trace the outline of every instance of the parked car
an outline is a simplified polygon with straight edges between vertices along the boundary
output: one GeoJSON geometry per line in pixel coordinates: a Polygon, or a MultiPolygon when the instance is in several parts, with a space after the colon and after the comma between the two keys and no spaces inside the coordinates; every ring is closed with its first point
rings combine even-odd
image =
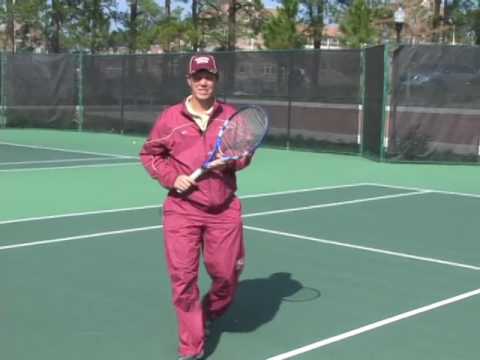
{"type": "Polygon", "coordinates": [[[480,70],[467,65],[457,64],[433,64],[431,65],[423,65],[415,68],[409,69],[401,74],[399,78],[399,96],[411,105],[437,105],[445,107],[470,103],[477,97],[480,92],[480,70]]]}

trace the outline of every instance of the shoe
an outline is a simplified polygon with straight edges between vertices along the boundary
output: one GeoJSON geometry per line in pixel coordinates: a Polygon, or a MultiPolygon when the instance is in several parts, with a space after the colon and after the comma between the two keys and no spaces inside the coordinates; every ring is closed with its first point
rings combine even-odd
{"type": "Polygon", "coordinates": [[[205,354],[201,353],[196,355],[181,356],[176,360],[201,360],[205,354]]]}

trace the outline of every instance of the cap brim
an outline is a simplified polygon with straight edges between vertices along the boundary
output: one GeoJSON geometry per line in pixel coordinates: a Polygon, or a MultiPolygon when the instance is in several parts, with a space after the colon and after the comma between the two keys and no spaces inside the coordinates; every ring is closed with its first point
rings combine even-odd
{"type": "Polygon", "coordinates": [[[208,69],[204,68],[199,68],[201,69],[198,69],[189,73],[189,75],[192,75],[201,71],[205,71],[215,75],[219,74],[217,70],[208,69]]]}

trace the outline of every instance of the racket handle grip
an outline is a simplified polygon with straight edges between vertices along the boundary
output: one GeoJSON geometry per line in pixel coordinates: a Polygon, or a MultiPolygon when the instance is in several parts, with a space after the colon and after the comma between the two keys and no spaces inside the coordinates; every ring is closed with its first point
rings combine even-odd
{"type": "Polygon", "coordinates": [[[189,176],[190,179],[194,181],[203,174],[204,170],[201,168],[200,168],[196,170],[189,176]]]}
{"type": "MultiPolygon", "coordinates": [[[[189,175],[189,178],[193,181],[194,181],[204,173],[204,170],[201,168],[199,168],[189,175]]],[[[176,190],[179,194],[183,193],[183,191],[177,190],[176,190]]]]}

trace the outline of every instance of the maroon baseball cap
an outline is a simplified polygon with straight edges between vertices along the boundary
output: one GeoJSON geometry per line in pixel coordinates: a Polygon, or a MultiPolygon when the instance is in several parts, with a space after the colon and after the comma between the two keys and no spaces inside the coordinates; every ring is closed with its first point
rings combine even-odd
{"type": "Polygon", "coordinates": [[[205,70],[216,75],[218,71],[215,59],[212,55],[193,55],[189,62],[188,70],[188,74],[191,75],[201,70],[205,70]]]}

